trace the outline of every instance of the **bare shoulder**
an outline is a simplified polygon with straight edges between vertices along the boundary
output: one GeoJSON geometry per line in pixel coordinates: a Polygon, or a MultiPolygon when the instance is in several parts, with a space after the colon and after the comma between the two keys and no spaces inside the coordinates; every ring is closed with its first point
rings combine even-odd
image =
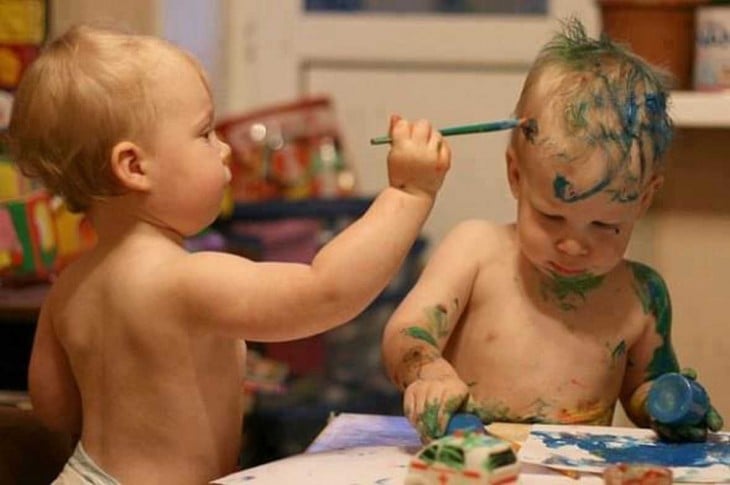
{"type": "Polygon", "coordinates": [[[486,220],[472,219],[463,221],[454,226],[444,238],[435,253],[434,257],[442,257],[447,254],[450,259],[460,255],[473,259],[489,259],[507,253],[515,247],[514,226],[499,224],[486,220]]]}
{"type": "Polygon", "coordinates": [[[625,265],[631,279],[631,283],[646,313],[650,313],[663,312],[667,311],[670,303],[669,290],[665,281],[658,271],[646,264],[630,260],[626,260],[625,265]]]}
{"type": "Polygon", "coordinates": [[[508,225],[498,224],[488,220],[470,219],[458,223],[447,235],[444,239],[444,243],[478,246],[483,248],[488,247],[499,248],[513,243],[514,239],[514,230],[512,225],[508,225]]]}
{"type": "Polygon", "coordinates": [[[78,288],[87,278],[88,272],[87,255],[82,255],[63,269],[55,278],[44,301],[44,306],[51,314],[60,306],[74,299],[74,295],[78,294],[78,288]]]}

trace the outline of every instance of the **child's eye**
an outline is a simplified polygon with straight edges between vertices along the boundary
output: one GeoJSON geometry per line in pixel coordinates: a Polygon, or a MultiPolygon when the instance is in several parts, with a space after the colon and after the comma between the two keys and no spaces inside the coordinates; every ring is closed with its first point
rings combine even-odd
{"type": "Polygon", "coordinates": [[[607,223],[599,221],[594,221],[593,220],[592,225],[598,228],[603,229],[614,231],[614,232],[618,230],[619,226],[618,224],[607,223]]]}
{"type": "Polygon", "coordinates": [[[539,212],[542,217],[548,220],[553,221],[560,221],[564,220],[563,216],[559,215],[543,213],[544,212],[539,212]]]}
{"type": "Polygon", "coordinates": [[[201,133],[199,137],[204,138],[209,141],[212,140],[214,132],[214,130],[212,129],[207,129],[201,133]]]}

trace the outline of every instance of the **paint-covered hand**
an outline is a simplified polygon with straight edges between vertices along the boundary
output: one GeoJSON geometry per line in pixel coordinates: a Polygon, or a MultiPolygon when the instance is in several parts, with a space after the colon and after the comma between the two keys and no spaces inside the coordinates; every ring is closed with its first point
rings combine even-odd
{"type": "Polygon", "coordinates": [[[410,122],[394,114],[390,120],[390,135],[392,139],[391,146],[388,156],[388,173],[391,186],[416,194],[422,194],[432,198],[436,195],[451,164],[451,150],[439,131],[433,128],[431,124],[425,120],[410,122]]]}
{"type": "MultiPolygon", "coordinates": [[[[652,420],[652,427],[663,441],[674,442],[702,442],[707,440],[708,430],[714,432],[721,430],[724,424],[723,418],[710,403],[703,417],[699,422],[692,424],[678,424],[672,425],[652,420]]],[[[695,370],[690,368],[685,368],[679,373],[684,377],[691,380],[704,391],[704,387],[697,381],[697,374],[695,370]]]]}
{"type": "Polygon", "coordinates": [[[421,439],[424,443],[444,435],[448,423],[452,415],[460,409],[469,396],[469,390],[466,384],[455,375],[443,375],[435,378],[423,379],[418,379],[414,381],[406,388],[404,398],[404,411],[407,418],[419,432],[421,439]]]}

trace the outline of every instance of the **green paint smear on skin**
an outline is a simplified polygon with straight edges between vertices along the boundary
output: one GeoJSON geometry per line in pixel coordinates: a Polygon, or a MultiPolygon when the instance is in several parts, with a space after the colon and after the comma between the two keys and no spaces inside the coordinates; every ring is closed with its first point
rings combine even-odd
{"type": "Polygon", "coordinates": [[[577,103],[570,103],[566,109],[566,115],[568,128],[571,133],[578,131],[580,129],[584,129],[588,127],[588,121],[586,118],[586,114],[588,110],[588,102],[579,102],[577,103]]]}
{"type": "Polygon", "coordinates": [[[483,423],[488,424],[494,422],[520,422],[520,418],[511,412],[510,408],[503,403],[498,401],[493,401],[486,403],[474,404],[470,405],[466,411],[477,415],[483,423]]]}
{"type": "MultiPolygon", "coordinates": [[[[439,427],[439,411],[442,407],[436,399],[426,404],[424,412],[419,415],[417,419],[418,427],[421,432],[427,436],[432,438],[436,438],[442,436],[443,432],[439,427]]],[[[460,408],[466,396],[449,398],[443,405],[443,411],[448,414],[452,414],[460,408]]]]}
{"type": "Polygon", "coordinates": [[[670,342],[671,323],[672,315],[671,304],[666,284],[660,275],[650,267],[636,262],[629,262],[634,275],[634,289],[641,302],[645,314],[651,314],[655,320],[655,329],[662,339],[662,344],[656,349],[648,366],[646,380],[652,380],[665,373],[679,371],[679,365],[675,354],[670,342]]]}
{"type": "Polygon", "coordinates": [[[439,429],[438,416],[440,407],[438,402],[436,400],[426,404],[425,409],[417,418],[418,427],[421,433],[429,437],[436,437],[440,434],[439,429]]]}
{"type": "Polygon", "coordinates": [[[561,310],[567,311],[577,309],[578,305],[586,300],[586,294],[591,291],[601,286],[606,275],[601,275],[597,276],[589,273],[572,277],[563,276],[551,271],[549,279],[543,279],[541,289],[544,299],[549,300],[551,299],[555,301],[561,310]],[[577,302],[574,297],[578,298],[577,302]]]}
{"type": "Polygon", "coordinates": [[[427,330],[420,327],[414,327],[409,327],[403,330],[404,333],[409,336],[416,339],[421,340],[432,346],[437,348],[438,344],[434,338],[427,330]]]}
{"type": "MultiPolygon", "coordinates": [[[[448,311],[444,306],[439,304],[425,309],[426,319],[426,323],[425,328],[417,326],[412,326],[402,330],[405,334],[413,338],[423,341],[438,349],[438,340],[447,336],[450,330],[449,325],[448,311]]],[[[458,299],[454,299],[453,305],[456,310],[459,304],[458,299]]]]}
{"type": "Polygon", "coordinates": [[[611,353],[612,360],[614,364],[624,355],[625,355],[627,348],[625,340],[621,340],[621,342],[617,345],[616,346],[611,353]]]}

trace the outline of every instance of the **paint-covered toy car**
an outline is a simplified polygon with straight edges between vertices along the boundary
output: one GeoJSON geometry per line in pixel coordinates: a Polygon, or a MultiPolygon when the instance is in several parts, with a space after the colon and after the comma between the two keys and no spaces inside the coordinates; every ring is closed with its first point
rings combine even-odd
{"type": "Polygon", "coordinates": [[[421,449],[411,461],[404,485],[462,485],[488,484],[493,485],[512,483],[517,483],[519,466],[515,453],[508,442],[477,432],[457,432],[433,441],[421,449]]]}

